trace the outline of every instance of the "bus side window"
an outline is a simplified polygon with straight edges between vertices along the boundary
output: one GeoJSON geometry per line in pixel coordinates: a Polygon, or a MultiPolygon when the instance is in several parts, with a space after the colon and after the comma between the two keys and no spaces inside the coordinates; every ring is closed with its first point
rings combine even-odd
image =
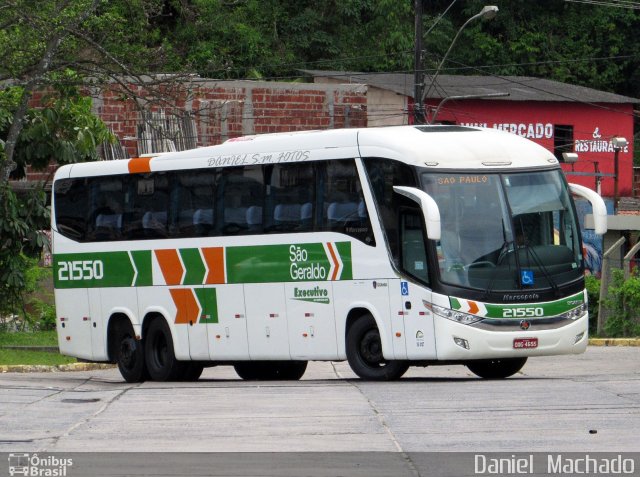
{"type": "Polygon", "coordinates": [[[170,213],[171,221],[170,228],[172,236],[181,237],[208,236],[215,235],[215,223],[216,219],[215,206],[215,185],[218,174],[213,170],[200,170],[196,171],[180,171],[174,181],[170,196],[170,213]]]}
{"type": "Polygon", "coordinates": [[[428,284],[429,280],[428,277],[427,258],[425,245],[424,226],[422,215],[419,209],[402,209],[400,219],[401,268],[404,272],[422,282],[428,284]]]}
{"type": "Polygon", "coordinates": [[[323,209],[323,230],[339,232],[349,235],[369,245],[375,245],[372,229],[357,170],[353,160],[340,160],[326,162],[326,177],[324,181],[323,193],[321,202],[323,209]]]}
{"type": "Polygon", "coordinates": [[[263,170],[262,166],[247,166],[240,168],[222,168],[219,190],[221,201],[221,217],[220,232],[224,235],[233,235],[263,233],[263,217],[265,193],[263,170]]]}
{"type": "Polygon", "coordinates": [[[59,233],[73,240],[84,241],[87,237],[88,195],[88,179],[65,179],[57,181],[53,192],[55,199],[55,212],[56,222],[59,233]]]}
{"type": "Polygon", "coordinates": [[[89,180],[89,223],[87,224],[90,229],[88,239],[94,241],[100,241],[121,240],[126,237],[123,235],[124,215],[125,210],[123,202],[124,196],[123,191],[127,185],[125,176],[116,175],[114,176],[96,177],[89,180]]]}
{"type": "Polygon", "coordinates": [[[293,163],[289,164],[280,164],[272,166],[267,174],[268,178],[266,205],[267,211],[265,215],[266,225],[266,232],[273,233],[310,231],[313,225],[313,214],[315,195],[315,182],[314,165],[302,163],[293,163]]]}
{"type": "Polygon", "coordinates": [[[393,191],[393,185],[416,187],[417,182],[411,168],[405,164],[387,159],[375,158],[366,158],[364,162],[373,194],[375,199],[382,225],[391,253],[396,264],[400,264],[400,248],[399,244],[398,217],[401,204],[405,203],[402,197],[393,191]]]}

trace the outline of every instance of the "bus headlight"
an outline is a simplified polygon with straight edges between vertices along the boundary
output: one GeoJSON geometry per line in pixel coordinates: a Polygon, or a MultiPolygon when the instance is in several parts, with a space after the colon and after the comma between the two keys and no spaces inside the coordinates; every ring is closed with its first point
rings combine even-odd
{"type": "Polygon", "coordinates": [[[447,319],[463,324],[472,324],[482,320],[484,318],[478,316],[466,313],[435,305],[431,304],[430,309],[436,314],[447,319]]]}
{"type": "Polygon", "coordinates": [[[566,319],[576,320],[576,319],[581,317],[586,313],[588,308],[587,303],[584,303],[579,306],[573,309],[559,315],[561,318],[566,319]]]}

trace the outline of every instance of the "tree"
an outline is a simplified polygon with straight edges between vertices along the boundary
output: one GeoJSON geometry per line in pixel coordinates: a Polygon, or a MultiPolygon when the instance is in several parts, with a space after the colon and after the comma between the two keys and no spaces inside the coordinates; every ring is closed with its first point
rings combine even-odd
{"type": "Polygon", "coordinates": [[[157,0],[5,0],[0,8],[0,77],[3,87],[0,91],[0,301],[16,310],[21,308],[29,258],[40,253],[44,240],[39,231],[48,227],[49,212],[42,186],[17,196],[9,184],[9,179],[24,176],[27,166],[42,170],[51,163],[64,164],[97,159],[97,146],[113,137],[91,110],[91,99],[85,95],[93,86],[111,81],[120,81],[124,86],[139,77],[139,72],[152,72],[154,67],[162,63],[164,56],[150,26],[154,18],[162,15],[164,1],[157,0]],[[30,103],[36,92],[44,95],[35,109],[30,103]]]}

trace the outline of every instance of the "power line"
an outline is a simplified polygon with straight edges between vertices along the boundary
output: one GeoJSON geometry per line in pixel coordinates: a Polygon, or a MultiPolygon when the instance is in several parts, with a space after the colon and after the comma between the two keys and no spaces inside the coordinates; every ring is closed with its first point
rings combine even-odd
{"type": "Polygon", "coordinates": [[[640,2],[625,1],[619,0],[621,1],[611,0],[607,1],[603,0],[565,0],[565,2],[572,3],[578,3],[594,5],[612,7],[622,8],[629,9],[633,9],[637,10],[640,9],[640,2]]]}

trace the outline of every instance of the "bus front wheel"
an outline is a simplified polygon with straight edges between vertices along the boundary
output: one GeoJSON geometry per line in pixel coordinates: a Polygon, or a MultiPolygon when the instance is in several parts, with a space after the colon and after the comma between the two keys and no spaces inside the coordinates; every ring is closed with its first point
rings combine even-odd
{"type": "Polygon", "coordinates": [[[157,318],[152,321],[146,333],[145,340],[145,357],[147,370],[151,378],[156,381],[173,381],[180,380],[185,370],[185,365],[177,360],[175,356],[172,337],[170,329],[165,320],[161,318],[157,318]]]}
{"type": "Polygon", "coordinates": [[[526,358],[508,358],[484,360],[471,361],[466,364],[469,370],[481,378],[490,379],[501,379],[509,377],[515,374],[522,369],[528,359],[526,358]]]}
{"type": "Polygon", "coordinates": [[[347,358],[350,366],[356,375],[365,380],[392,380],[399,379],[407,370],[409,366],[407,362],[394,360],[384,360],[380,335],[374,317],[368,314],[358,319],[349,329],[347,334],[346,345],[347,358]]]}

